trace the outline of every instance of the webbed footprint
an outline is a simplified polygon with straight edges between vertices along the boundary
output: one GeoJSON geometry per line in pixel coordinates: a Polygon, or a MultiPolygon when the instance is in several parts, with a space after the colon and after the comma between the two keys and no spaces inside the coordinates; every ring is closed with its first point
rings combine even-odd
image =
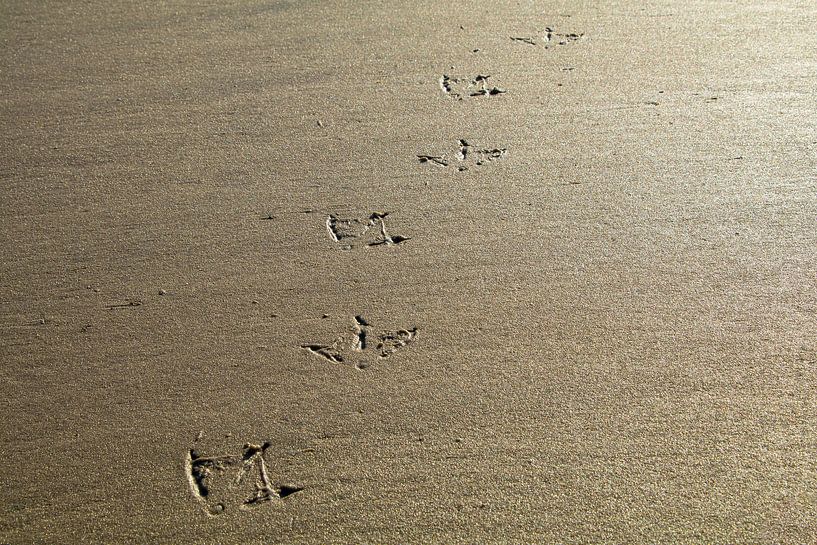
{"type": "Polygon", "coordinates": [[[379,358],[387,358],[413,341],[417,332],[416,327],[409,330],[402,329],[395,332],[386,332],[380,335],[377,346],[378,353],[379,358]]]}

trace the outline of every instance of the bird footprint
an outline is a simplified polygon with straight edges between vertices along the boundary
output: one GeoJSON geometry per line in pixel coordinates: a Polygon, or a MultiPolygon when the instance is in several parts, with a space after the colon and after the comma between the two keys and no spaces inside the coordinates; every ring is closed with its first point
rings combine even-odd
{"type": "Polygon", "coordinates": [[[354,317],[352,327],[329,344],[301,344],[302,348],[317,356],[333,363],[348,364],[353,365],[358,369],[366,369],[371,363],[372,359],[382,360],[390,357],[414,341],[417,335],[418,329],[414,327],[410,329],[399,329],[395,331],[381,330],[374,332],[368,321],[359,315],[354,317]]]}
{"type": "Polygon", "coordinates": [[[482,166],[490,162],[506,158],[508,152],[507,148],[489,148],[475,149],[466,139],[459,139],[456,150],[452,153],[444,153],[440,155],[434,155],[422,154],[417,156],[420,163],[428,163],[442,167],[456,166],[458,171],[466,171],[471,166],[482,166]]]}
{"type": "Polygon", "coordinates": [[[557,33],[552,27],[546,27],[545,30],[534,36],[515,36],[509,37],[512,41],[529,45],[534,46],[542,45],[546,49],[555,46],[563,46],[581,39],[584,34],[572,33],[557,33]]]}
{"type": "Polygon", "coordinates": [[[194,446],[188,451],[185,463],[186,472],[191,492],[208,515],[216,516],[235,509],[252,509],[268,502],[279,501],[294,493],[301,491],[302,487],[281,484],[277,485],[271,481],[264,458],[267,450],[271,445],[268,441],[261,444],[245,443],[240,454],[214,455],[206,455],[194,446]]]}
{"type": "Polygon", "coordinates": [[[366,218],[343,218],[330,214],[326,220],[326,228],[333,241],[342,245],[343,249],[351,249],[353,244],[360,240],[368,247],[398,245],[408,241],[409,237],[389,234],[386,225],[386,219],[390,212],[373,212],[366,218]]]}
{"type": "Polygon", "coordinates": [[[444,94],[449,97],[456,100],[462,100],[469,97],[492,97],[507,93],[505,89],[495,86],[491,86],[487,83],[491,76],[480,74],[470,78],[453,77],[445,74],[439,80],[440,86],[444,94]]]}

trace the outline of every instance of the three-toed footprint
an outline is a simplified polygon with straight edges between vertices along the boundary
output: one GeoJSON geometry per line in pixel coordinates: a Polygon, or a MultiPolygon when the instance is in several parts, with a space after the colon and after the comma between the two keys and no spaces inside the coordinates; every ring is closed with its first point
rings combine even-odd
{"type": "Polygon", "coordinates": [[[424,163],[442,167],[456,166],[458,171],[465,171],[471,166],[482,166],[488,163],[505,158],[508,152],[507,148],[474,148],[466,139],[460,139],[457,144],[457,148],[451,152],[432,155],[430,154],[418,154],[417,157],[420,163],[424,163]]]}
{"type": "Polygon", "coordinates": [[[479,74],[473,77],[457,77],[444,74],[439,80],[440,87],[445,95],[456,100],[461,100],[472,97],[493,97],[504,94],[508,91],[500,87],[490,85],[488,82],[490,75],[479,74]]]}
{"type": "Polygon", "coordinates": [[[367,247],[399,245],[409,240],[409,238],[401,235],[393,235],[388,232],[385,221],[390,212],[374,212],[363,218],[343,218],[330,214],[326,220],[326,228],[333,241],[340,244],[343,249],[350,249],[357,244],[362,244],[367,247]]]}
{"type": "Polygon", "coordinates": [[[575,33],[561,33],[557,32],[551,27],[546,27],[543,31],[534,33],[533,35],[521,36],[511,36],[510,39],[515,42],[535,46],[542,46],[546,49],[555,46],[563,46],[576,41],[582,38],[583,34],[575,33]]]}
{"type": "Polygon", "coordinates": [[[185,468],[191,493],[199,502],[206,513],[214,516],[239,509],[243,510],[255,508],[270,502],[279,502],[291,494],[301,491],[302,487],[283,484],[274,484],[269,475],[264,457],[271,444],[267,442],[259,444],[245,443],[240,454],[206,455],[199,448],[194,444],[188,451],[185,461],[185,468]]]}
{"type": "Polygon", "coordinates": [[[366,369],[374,361],[388,358],[415,340],[418,328],[373,331],[371,325],[361,315],[354,317],[351,326],[342,334],[329,344],[306,343],[301,345],[302,348],[317,356],[333,363],[348,364],[358,369],[366,369]]]}

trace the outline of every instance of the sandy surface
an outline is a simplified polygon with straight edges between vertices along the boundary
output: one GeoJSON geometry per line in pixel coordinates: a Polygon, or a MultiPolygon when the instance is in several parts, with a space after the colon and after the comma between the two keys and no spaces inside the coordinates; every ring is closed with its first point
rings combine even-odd
{"type": "Polygon", "coordinates": [[[3,2],[0,8],[0,398],[1,407],[0,543],[813,543],[817,541],[817,83],[817,8],[811,1],[426,2],[156,2],[3,2]]]}

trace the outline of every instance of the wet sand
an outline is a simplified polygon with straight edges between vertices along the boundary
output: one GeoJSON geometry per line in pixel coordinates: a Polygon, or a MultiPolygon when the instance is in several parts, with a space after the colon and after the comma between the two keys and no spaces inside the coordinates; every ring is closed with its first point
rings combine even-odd
{"type": "Polygon", "coordinates": [[[171,2],[141,7],[123,3],[6,2],[0,9],[0,264],[0,398],[3,402],[0,543],[809,543],[817,541],[817,228],[816,7],[806,2],[493,2],[478,0],[443,6],[436,2],[171,2]]]}

